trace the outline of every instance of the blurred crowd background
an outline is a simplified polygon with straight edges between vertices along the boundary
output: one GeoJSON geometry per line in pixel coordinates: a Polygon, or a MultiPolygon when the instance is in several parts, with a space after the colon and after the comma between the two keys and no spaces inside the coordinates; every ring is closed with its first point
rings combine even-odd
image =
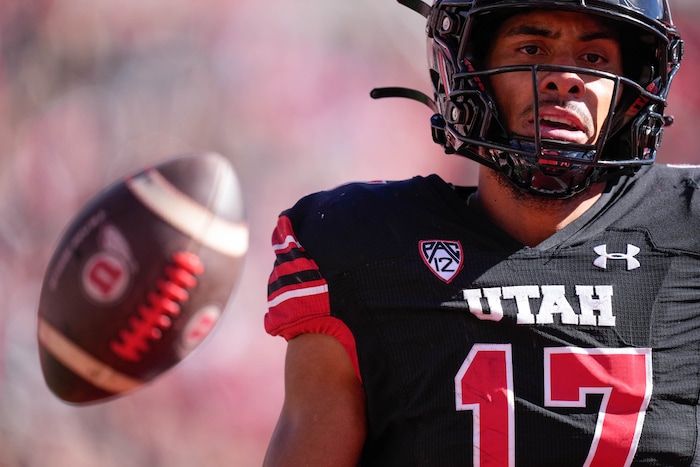
{"type": "MultiPolygon", "coordinates": [[[[259,466],[282,403],[285,341],[265,335],[262,322],[266,307],[266,282],[274,259],[268,243],[278,213],[304,194],[355,180],[396,179],[437,172],[452,183],[473,184],[477,167],[465,159],[446,155],[430,140],[428,108],[402,98],[373,102],[368,93],[374,86],[401,85],[429,91],[425,61],[424,18],[391,0],[315,1],[251,0],[0,0],[0,466],[52,467],[133,466],[259,466]],[[36,345],[36,311],[44,270],[63,228],[86,201],[111,182],[142,167],[186,152],[216,150],[232,160],[242,183],[251,231],[251,247],[238,290],[219,327],[197,352],[157,381],[127,396],[89,407],[74,407],[58,401],[43,384],[36,345]]],[[[671,0],[676,20],[688,44],[685,63],[675,83],[669,111],[676,116],[676,124],[667,131],[660,161],[677,163],[700,163],[700,135],[695,126],[700,114],[700,91],[695,82],[700,66],[700,4],[695,0],[671,0]]]]}

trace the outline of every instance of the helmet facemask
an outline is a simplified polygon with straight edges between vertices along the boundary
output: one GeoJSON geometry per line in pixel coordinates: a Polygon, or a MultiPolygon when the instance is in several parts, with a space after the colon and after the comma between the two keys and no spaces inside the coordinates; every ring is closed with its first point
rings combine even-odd
{"type": "MultiPolygon", "coordinates": [[[[442,118],[434,118],[434,134],[445,134],[443,145],[452,152],[468,157],[502,173],[520,189],[547,197],[564,198],[582,191],[594,181],[600,181],[622,171],[621,162],[638,167],[641,162],[653,162],[648,151],[643,155],[648,159],[632,156],[625,161],[605,161],[602,157],[614,131],[627,124],[618,113],[630,106],[623,101],[635,96],[641,96],[660,105],[659,99],[628,78],[609,73],[582,68],[548,65],[520,65],[494,68],[483,71],[470,71],[454,75],[458,90],[452,91],[442,118]],[[541,114],[540,107],[546,101],[538,97],[542,73],[573,73],[593,79],[609,80],[612,93],[610,101],[601,111],[606,115],[595,139],[592,143],[579,143],[543,137],[542,124],[548,118],[541,114]],[[532,112],[534,136],[517,135],[506,130],[507,126],[491,91],[475,91],[471,86],[488,90],[491,79],[510,73],[521,73],[523,87],[531,86],[532,112]],[[459,84],[460,79],[473,84],[465,86],[459,84]]],[[[657,122],[657,129],[663,127],[663,116],[651,113],[647,118],[657,122]]]]}

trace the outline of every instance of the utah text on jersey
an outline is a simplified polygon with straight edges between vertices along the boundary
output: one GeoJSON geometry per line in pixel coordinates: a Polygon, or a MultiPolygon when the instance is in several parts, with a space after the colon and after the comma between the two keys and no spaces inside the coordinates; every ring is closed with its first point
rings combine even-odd
{"type": "MultiPolygon", "coordinates": [[[[513,286],[466,289],[462,290],[462,297],[472,314],[481,320],[500,321],[506,316],[514,316],[518,324],[551,324],[605,326],[615,326],[615,317],[612,305],[613,285],[576,285],[573,291],[568,291],[565,285],[518,285],[513,286]],[[539,306],[535,309],[536,300],[540,301],[539,306]]],[[[454,306],[454,301],[443,305],[454,306]]]]}

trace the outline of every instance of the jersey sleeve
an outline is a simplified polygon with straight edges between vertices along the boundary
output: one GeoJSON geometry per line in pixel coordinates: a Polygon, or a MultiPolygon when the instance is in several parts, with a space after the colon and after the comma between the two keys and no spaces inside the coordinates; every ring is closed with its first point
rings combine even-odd
{"type": "Polygon", "coordinates": [[[268,310],[264,319],[265,330],[271,335],[284,337],[287,341],[303,333],[320,333],[329,335],[335,338],[343,345],[351,360],[357,375],[361,380],[354,336],[348,327],[339,319],[331,315],[331,309],[328,284],[315,261],[308,255],[295,234],[289,217],[281,215],[272,236],[272,248],[276,256],[274,266],[268,282],[268,310]]]}

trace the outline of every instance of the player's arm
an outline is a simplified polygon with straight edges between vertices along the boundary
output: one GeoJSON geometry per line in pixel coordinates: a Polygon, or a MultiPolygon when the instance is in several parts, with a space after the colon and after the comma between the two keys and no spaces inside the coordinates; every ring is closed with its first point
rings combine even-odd
{"type": "Polygon", "coordinates": [[[343,346],[333,337],[321,334],[303,334],[289,340],[285,365],[285,398],[281,414],[271,440],[264,463],[264,467],[279,466],[357,466],[366,434],[365,394],[349,357],[343,346]]]}

